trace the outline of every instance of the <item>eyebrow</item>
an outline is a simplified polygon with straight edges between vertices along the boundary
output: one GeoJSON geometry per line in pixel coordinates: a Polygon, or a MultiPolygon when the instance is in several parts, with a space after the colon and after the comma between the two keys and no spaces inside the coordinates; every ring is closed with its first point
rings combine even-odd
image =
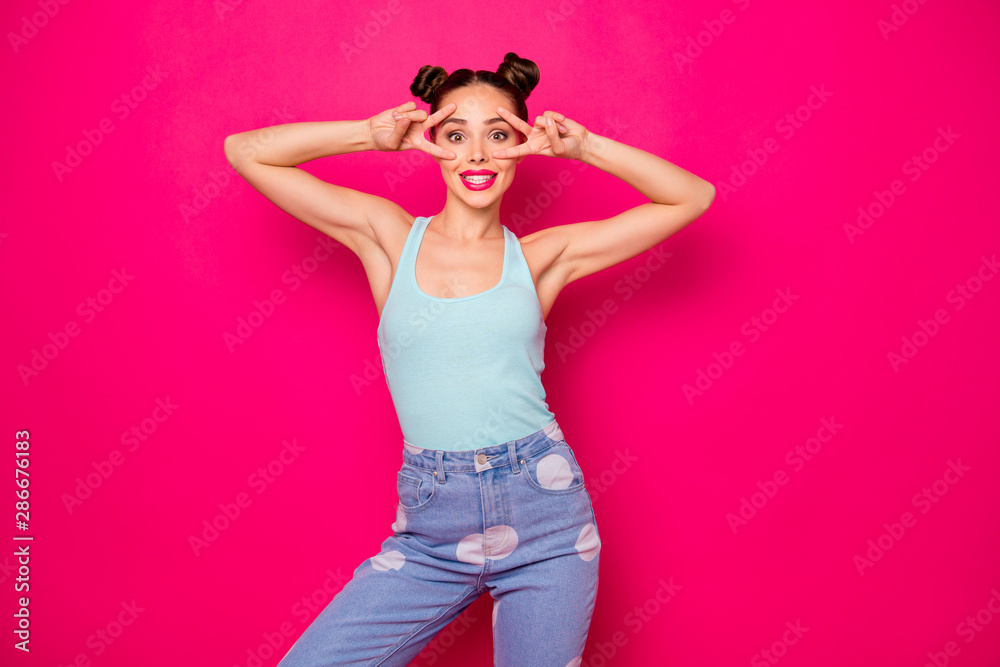
{"type": "MultiPolygon", "coordinates": [[[[450,122],[459,123],[457,124],[467,125],[467,120],[460,118],[449,117],[444,120],[438,127],[443,127],[446,123],[450,122]]],[[[484,125],[490,125],[498,123],[506,123],[508,122],[499,117],[495,117],[484,121],[484,125]]]]}

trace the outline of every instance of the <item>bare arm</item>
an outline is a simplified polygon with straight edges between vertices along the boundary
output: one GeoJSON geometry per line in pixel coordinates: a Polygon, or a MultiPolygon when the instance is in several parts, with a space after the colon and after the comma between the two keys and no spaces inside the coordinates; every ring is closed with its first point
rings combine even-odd
{"type": "Polygon", "coordinates": [[[396,205],[386,199],[326,182],[301,169],[297,165],[317,158],[375,149],[366,119],[292,123],[251,130],[227,136],[224,143],[225,154],[232,167],[255,189],[289,214],[344,244],[357,254],[376,241],[370,220],[386,214],[396,205]]]}
{"type": "Polygon", "coordinates": [[[248,160],[276,166],[293,166],[322,157],[375,149],[368,127],[369,122],[365,119],[291,123],[251,130],[227,136],[225,142],[226,158],[235,166],[239,161],[248,160]]]}
{"type": "Polygon", "coordinates": [[[389,218],[406,218],[406,212],[396,204],[384,198],[326,182],[297,167],[301,163],[323,157],[370,150],[389,151],[419,149],[443,157],[449,157],[444,150],[424,139],[422,132],[451,112],[452,104],[430,117],[411,101],[367,119],[290,123],[247,131],[227,136],[224,143],[225,154],[232,167],[259,192],[291,215],[337,240],[359,255],[376,246],[381,249],[377,232],[381,223],[389,218]],[[394,112],[399,112],[399,120],[394,118],[394,112]]]}
{"type": "Polygon", "coordinates": [[[651,200],[605,220],[583,222],[564,226],[553,235],[561,237],[563,249],[558,261],[566,283],[627,260],[658,244],[702,215],[710,207],[715,195],[715,188],[711,183],[664,159],[645,151],[590,132],[581,160],[627,182],[651,200]]]}
{"type": "Polygon", "coordinates": [[[715,189],[712,184],[690,172],[651,153],[593,133],[558,112],[548,111],[537,117],[534,128],[501,108],[499,113],[529,138],[522,145],[494,153],[500,159],[532,154],[578,159],[617,177],[633,186],[651,200],[605,220],[582,222],[551,227],[526,236],[522,241],[539,245],[540,255],[546,258],[542,281],[553,283],[556,292],[572,281],[627,260],[658,244],[703,214],[714,200],[715,189]]]}

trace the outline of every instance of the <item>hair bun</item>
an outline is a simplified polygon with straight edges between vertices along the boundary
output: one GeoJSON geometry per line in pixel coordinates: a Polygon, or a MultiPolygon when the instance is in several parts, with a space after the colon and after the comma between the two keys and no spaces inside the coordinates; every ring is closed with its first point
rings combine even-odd
{"type": "Polygon", "coordinates": [[[533,61],[519,57],[513,52],[508,52],[505,56],[503,63],[498,67],[496,74],[503,77],[522,92],[525,99],[529,97],[530,93],[538,84],[540,77],[540,71],[538,67],[533,61]]]}
{"type": "Polygon", "coordinates": [[[421,67],[410,88],[411,93],[426,103],[430,104],[437,89],[448,79],[448,75],[445,69],[439,66],[434,66],[426,65],[421,67]]]}

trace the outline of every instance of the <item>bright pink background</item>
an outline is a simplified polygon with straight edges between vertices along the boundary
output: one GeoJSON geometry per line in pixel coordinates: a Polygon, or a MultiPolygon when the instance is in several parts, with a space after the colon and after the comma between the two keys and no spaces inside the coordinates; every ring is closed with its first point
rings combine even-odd
{"type": "MultiPolygon", "coordinates": [[[[949,664],[968,667],[1000,664],[1000,577],[997,339],[1000,282],[981,261],[1000,254],[996,199],[997,7],[986,1],[906,3],[913,16],[885,37],[880,29],[899,3],[634,2],[467,6],[441,2],[232,2],[174,3],[67,3],[34,34],[23,22],[42,10],[39,1],[16,0],[0,9],[8,102],[0,107],[4,128],[2,258],[2,512],[8,546],[0,557],[2,664],[185,665],[274,665],[312,618],[300,601],[312,595],[325,604],[327,571],[349,575],[391,532],[401,435],[378,359],[376,310],[359,260],[340,247],[297,284],[282,277],[316,250],[319,233],[279,210],[231,171],[222,149],[226,134],[283,122],[360,119],[412,99],[407,87],[423,64],[495,69],[508,49],[536,61],[543,73],[528,112],[555,109],[600,133],[667,158],[714,183],[720,191],[710,212],[660,247],[671,255],[662,268],[647,274],[644,255],[569,285],[550,314],[545,379],[549,402],[587,474],[603,542],[600,590],[584,665],[765,665],[767,649],[788,666],[949,664]],[[15,591],[13,463],[16,429],[31,429],[31,653],[11,649],[15,591]],[[252,502],[198,555],[188,541],[242,493],[252,502]],[[275,289],[284,300],[231,352],[224,337],[275,289]],[[104,120],[114,128],[61,180],[52,167],[104,120]],[[117,451],[120,465],[70,513],[65,497],[117,451]],[[860,236],[844,230],[898,179],[900,195],[860,236]],[[889,358],[939,310],[947,321],[895,370],[889,358]],[[825,418],[843,426],[804,466],[785,456],[817,434],[825,418]],[[743,327],[787,289],[798,298],[757,337],[743,327]],[[286,440],[305,449],[269,483],[250,476],[279,457],[286,440]],[[110,645],[97,638],[132,601],[142,610],[110,645]],[[341,46],[362,34],[374,11],[385,22],[365,47],[346,54],[341,46]],[[18,369],[44,348],[52,359],[25,383],[18,369]],[[980,272],[990,277],[968,301],[951,292],[980,272]],[[761,506],[735,532],[729,523],[744,498],[761,506]],[[702,395],[684,396],[701,370],[716,377],[702,395]],[[599,328],[585,324],[607,298],[616,309],[599,328]],[[856,561],[881,540],[885,553],[860,573],[856,561]],[[769,158],[743,181],[735,173],[752,154],[769,158]],[[726,369],[710,365],[736,341],[744,346],[726,369]],[[120,293],[102,292],[121,269],[133,277],[120,293]],[[809,629],[792,645],[784,644],[786,621],[809,629]],[[915,173],[905,163],[925,151],[936,162],[915,173]],[[662,580],[680,587],[667,603],[655,601],[662,580]],[[933,147],[940,128],[955,138],[942,154],[933,147]],[[100,313],[87,311],[86,299],[111,297],[100,313]],[[143,95],[124,118],[121,95],[143,95]],[[786,483],[754,496],[780,470],[786,483]],[[351,385],[368,368],[377,370],[368,386],[351,385]],[[913,519],[897,539],[894,526],[907,511],[913,519]],[[265,641],[289,630],[271,657],[265,641]],[[144,441],[121,439],[145,423],[144,441]],[[802,123],[778,124],[798,109],[802,123]],[[79,335],[58,337],[73,322],[79,335]]],[[[544,226],[605,218],[644,201],[639,192],[605,173],[569,161],[527,158],[504,202],[501,221],[521,236],[544,226]],[[565,168],[574,181],[552,200],[538,199],[565,168]],[[548,204],[538,219],[517,228],[531,201],[548,204]]],[[[411,154],[367,154],[323,158],[304,167],[323,179],[394,199],[415,216],[438,212],[445,198],[439,170],[427,159],[407,176],[411,154]]],[[[414,665],[485,665],[492,655],[488,596],[430,645],[414,665]]]]}

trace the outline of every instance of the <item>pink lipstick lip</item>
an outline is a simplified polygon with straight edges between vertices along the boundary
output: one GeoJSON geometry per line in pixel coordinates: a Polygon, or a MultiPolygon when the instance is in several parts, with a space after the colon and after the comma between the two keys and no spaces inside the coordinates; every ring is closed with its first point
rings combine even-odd
{"type": "Polygon", "coordinates": [[[492,172],[487,170],[480,170],[476,171],[472,171],[462,172],[462,175],[493,175],[493,178],[491,178],[485,182],[480,184],[471,183],[463,178],[460,179],[465,187],[474,191],[480,191],[489,189],[496,180],[496,172],[492,172]]]}

